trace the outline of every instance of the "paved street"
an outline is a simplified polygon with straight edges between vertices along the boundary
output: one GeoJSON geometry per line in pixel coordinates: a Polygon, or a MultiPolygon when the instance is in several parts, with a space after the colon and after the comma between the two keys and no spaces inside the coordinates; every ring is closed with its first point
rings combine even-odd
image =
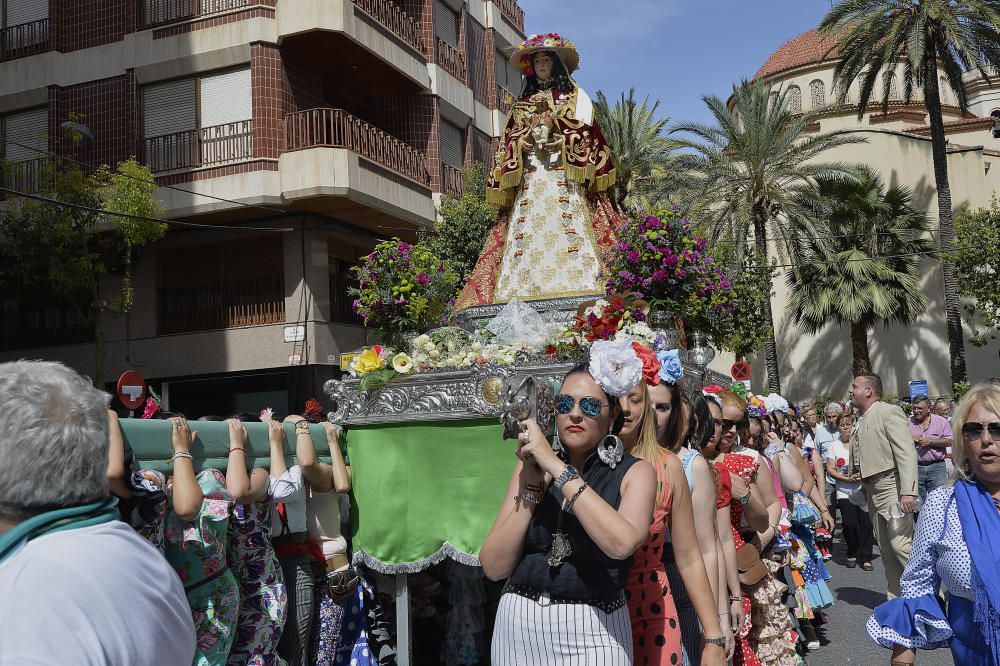
{"type": "MultiPolygon", "coordinates": [[[[860,568],[850,569],[843,566],[845,549],[838,526],[834,547],[834,559],[826,563],[833,577],[829,585],[837,601],[833,608],[827,611],[830,622],[824,627],[826,640],[824,645],[807,656],[808,666],[839,666],[843,664],[878,665],[889,663],[890,651],[880,647],[870,640],[865,629],[865,625],[874,607],[884,601],[885,579],[877,548],[873,572],[866,572],[860,568]]],[[[916,663],[920,666],[950,666],[953,662],[950,651],[945,648],[932,651],[919,651],[916,663]]]]}

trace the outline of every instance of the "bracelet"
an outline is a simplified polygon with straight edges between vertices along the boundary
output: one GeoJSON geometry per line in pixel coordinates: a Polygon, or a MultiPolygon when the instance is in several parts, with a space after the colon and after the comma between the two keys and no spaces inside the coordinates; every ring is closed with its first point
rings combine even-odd
{"type": "Polygon", "coordinates": [[[742,597],[738,595],[730,595],[729,598],[730,603],[738,602],[742,602],[742,597]]]}
{"type": "Polygon", "coordinates": [[[308,426],[309,422],[304,419],[299,420],[295,422],[294,421],[293,426],[296,430],[308,432],[308,426]]]}
{"type": "Polygon", "coordinates": [[[539,505],[542,500],[541,496],[532,494],[528,492],[523,492],[514,496],[515,503],[518,503],[522,501],[532,504],[539,505]]]}
{"type": "Polygon", "coordinates": [[[740,504],[745,506],[749,502],[751,495],[751,489],[747,486],[747,492],[743,496],[736,498],[740,504]]]}
{"type": "Polygon", "coordinates": [[[564,502],[563,510],[568,513],[572,513],[572,507],[575,502],[588,486],[588,484],[584,481],[581,486],[569,500],[564,502]]]}
{"type": "Polygon", "coordinates": [[[238,451],[241,452],[245,455],[246,453],[246,449],[242,447],[234,447],[229,450],[230,455],[231,454],[238,451]]]}
{"type": "Polygon", "coordinates": [[[170,458],[168,462],[173,462],[177,458],[185,458],[193,461],[193,457],[191,453],[183,451],[173,453],[175,454],[170,458]]]}

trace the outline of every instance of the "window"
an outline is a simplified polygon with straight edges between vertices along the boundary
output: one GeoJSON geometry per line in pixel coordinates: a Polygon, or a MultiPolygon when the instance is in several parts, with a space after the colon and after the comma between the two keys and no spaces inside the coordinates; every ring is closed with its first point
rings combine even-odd
{"type": "MultiPolygon", "coordinates": [[[[0,181],[7,187],[20,192],[34,193],[40,191],[41,177],[47,156],[48,146],[48,108],[39,108],[0,116],[0,156],[5,162],[0,170],[0,181]]],[[[1,198],[8,193],[0,193],[1,198]]]]}
{"type": "Polygon", "coordinates": [[[195,78],[180,79],[146,86],[143,92],[143,119],[146,163],[155,172],[226,163],[252,157],[252,89],[250,68],[242,68],[195,78]]]}
{"type": "Polygon", "coordinates": [[[819,109],[826,105],[825,85],[822,81],[817,79],[812,81],[809,86],[811,109],[819,109]]]}
{"type": "Polygon", "coordinates": [[[6,0],[0,34],[0,59],[9,59],[42,52],[48,40],[48,0],[6,0]]]}
{"type": "MultiPolygon", "coordinates": [[[[350,269],[361,262],[358,258],[348,259],[341,256],[331,256],[329,258],[330,321],[338,323],[356,325],[364,325],[363,319],[353,311],[353,300],[347,291],[351,287],[357,287],[357,273],[350,269]]],[[[351,254],[360,255],[360,251],[350,252],[353,248],[337,247],[337,253],[343,255],[351,254]]]]}
{"type": "Polygon", "coordinates": [[[441,161],[459,169],[464,168],[464,162],[465,132],[461,129],[449,122],[442,119],[440,126],[440,157],[441,161]]]}
{"type": "Polygon", "coordinates": [[[800,113],[802,110],[802,99],[800,87],[793,85],[788,89],[788,110],[793,113],[800,113]]]}
{"type": "Polygon", "coordinates": [[[281,238],[267,237],[248,241],[231,241],[224,244],[189,247],[165,250],[160,253],[159,308],[158,330],[160,334],[167,334],[284,322],[283,246],[281,238]]]}
{"type": "Polygon", "coordinates": [[[939,80],[939,98],[941,103],[951,103],[952,99],[950,87],[945,76],[941,76],[939,80]]]}
{"type": "Polygon", "coordinates": [[[455,48],[459,48],[459,15],[441,0],[435,0],[434,7],[434,21],[435,35],[439,38],[455,48]]]}

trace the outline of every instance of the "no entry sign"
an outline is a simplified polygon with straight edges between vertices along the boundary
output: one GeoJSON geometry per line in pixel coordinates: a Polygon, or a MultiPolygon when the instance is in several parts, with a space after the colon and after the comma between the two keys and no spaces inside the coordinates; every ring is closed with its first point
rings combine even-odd
{"type": "Polygon", "coordinates": [[[136,409],[142,405],[146,394],[146,386],[144,378],[136,371],[130,370],[122,374],[117,383],[117,395],[122,404],[128,409],[132,410],[136,409]]]}
{"type": "Polygon", "coordinates": [[[748,380],[750,377],[750,368],[749,364],[743,361],[736,361],[731,368],[731,375],[733,379],[741,381],[748,380]]]}

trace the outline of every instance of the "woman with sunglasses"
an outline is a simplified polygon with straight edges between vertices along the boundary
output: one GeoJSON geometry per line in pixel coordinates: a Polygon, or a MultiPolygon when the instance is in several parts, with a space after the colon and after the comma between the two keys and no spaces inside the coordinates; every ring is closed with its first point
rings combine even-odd
{"type": "MultiPolygon", "coordinates": [[[[780,566],[770,558],[763,557],[767,572],[760,581],[744,589],[744,609],[749,604],[750,629],[748,641],[760,663],[766,665],[792,666],[803,663],[795,649],[795,638],[790,617],[780,599],[786,588],[774,577],[780,566]]],[[[757,492],[767,508],[768,524],[764,530],[754,530],[754,546],[762,553],[766,553],[769,546],[778,534],[778,524],[781,517],[781,506],[774,489],[772,470],[765,460],[762,464],[759,454],[756,459],[745,452],[737,453],[733,451],[738,429],[744,433],[743,439],[748,439],[749,425],[746,415],[746,400],[731,390],[719,391],[723,412],[723,430],[720,441],[720,454],[716,461],[724,468],[741,479],[752,492],[757,492]],[[759,469],[764,469],[764,475],[758,480],[759,469]]],[[[735,547],[740,548],[745,542],[740,533],[744,511],[740,502],[732,502],[731,507],[731,522],[735,547]]]]}
{"type": "Polygon", "coordinates": [[[986,666],[1000,663],[1000,539],[1000,418],[1000,384],[982,383],[972,388],[962,399],[953,416],[954,434],[952,453],[955,466],[951,482],[930,492],[920,512],[909,560],[901,579],[901,596],[877,607],[867,624],[870,637],[882,646],[892,649],[891,665],[908,666],[915,662],[915,648],[932,649],[949,645],[955,662],[964,666],[986,666]],[[942,583],[948,591],[947,612],[939,599],[942,583]]]}
{"type": "MultiPolygon", "coordinates": [[[[627,451],[653,464],[657,478],[657,490],[652,524],[645,544],[637,551],[626,589],[632,626],[635,662],[645,664],[680,664],[687,657],[687,663],[724,664],[731,639],[727,639],[720,621],[718,599],[709,580],[696,531],[690,493],[680,459],[657,442],[657,420],[652,410],[647,381],[662,385],[680,379],[658,363],[650,363],[657,373],[651,372],[620,401],[625,422],[621,435],[627,451]],[[684,591],[694,617],[687,627],[680,623],[673,595],[673,589],[684,591]],[[672,585],[669,581],[664,563],[664,550],[670,548],[678,575],[672,585]],[[690,646],[682,652],[682,634],[686,631],[683,644],[690,646]]],[[[713,540],[712,574],[717,578],[718,573],[713,540]]]]}
{"type": "Polygon", "coordinates": [[[624,357],[625,350],[597,342],[592,349],[590,363],[578,365],[567,373],[555,402],[557,431],[563,454],[558,456],[537,424],[531,418],[522,423],[516,464],[504,501],[479,556],[485,575],[492,580],[508,579],[498,608],[491,648],[492,665],[536,663],[551,665],[587,664],[615,666],[633,664],[632,636],[624,592],[634,552],[647,540],[656,490],[656,475],[651,465],[626,452],[618,436],[623,420],[617,398],[641,380],[641,367],[633,373],[635,359],[624,357]]]}

